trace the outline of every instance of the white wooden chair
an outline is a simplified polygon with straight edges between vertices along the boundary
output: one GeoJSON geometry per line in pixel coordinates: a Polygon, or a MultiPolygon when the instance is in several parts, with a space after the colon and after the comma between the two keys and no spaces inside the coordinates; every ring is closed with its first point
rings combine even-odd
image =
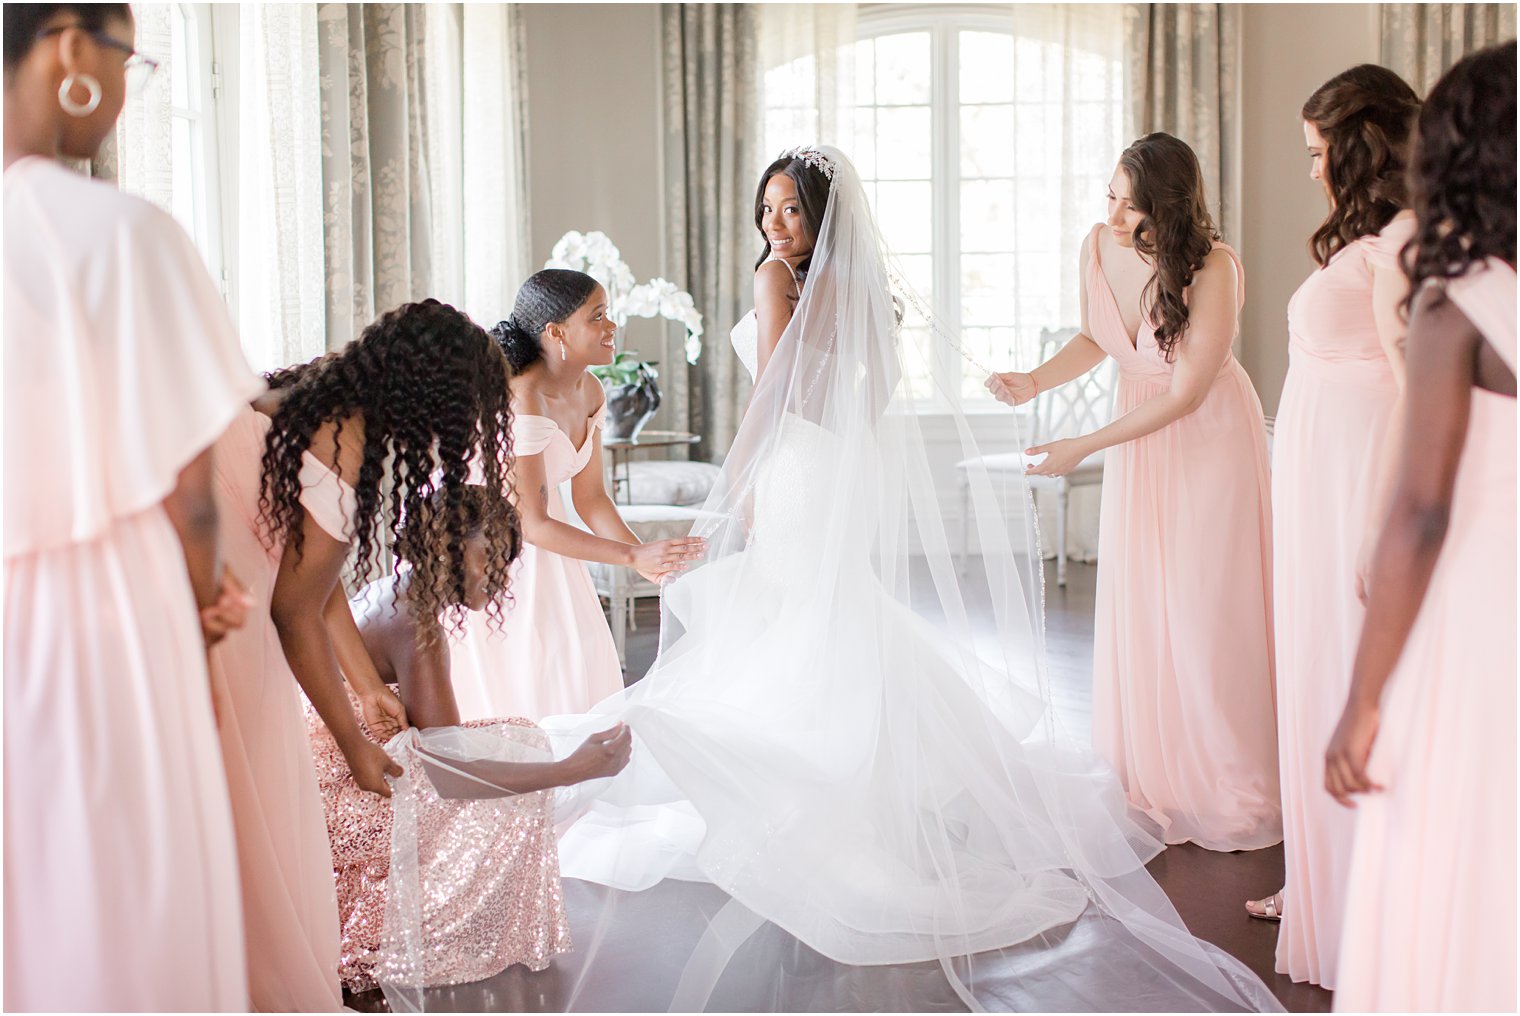
{"type": "MultiPolygon", "coordinates": [[[[1034,401],[1035,417],[1034,444],[1089,433],[1107,424],[1112,412],[1114,367],[1111,359],[1106,359],[1090,372],[1052,391],[1040,393],[1034,401]]],[[[1027,476],[1031,490],[1054,490],[1057,502],[1056,535],[1057,585],[1066,586],[1067,556],[1067,529],[1070,491],[1076,487],[1101,484],[1104,458],[1101,451],[1082,462],[1075,470],[1063,477],[1027,476]]],[[[969,498],[969,470],[979,462],[989,475],[1024,473],[1023,452],[988,454],[957,463],[961,503],[962,533],[961,568],[964,573],[970,551],[969,498]]],[[[1039,361],[1043,363],[1078,333],[1076,328],[1041,330],[1039,361]]]]}

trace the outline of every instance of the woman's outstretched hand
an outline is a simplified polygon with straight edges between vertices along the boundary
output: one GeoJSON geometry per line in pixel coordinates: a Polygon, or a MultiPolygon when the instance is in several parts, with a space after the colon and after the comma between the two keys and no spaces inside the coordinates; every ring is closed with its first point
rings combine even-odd
{"type": "Polygon", "coordinates": [[[382,684],[379,688],[357,695],[364,724],[376,740],[384,744],[409,726],[404,707],[399,698],[389,687],[382,684]]]}
{"type": "Polygon", "coordinates": [[[564,761],[567,774],[566,786],[589,780],[616,775],[626,766],[631,756],[632,741],[630,728],[626,724],[620,723],[613,727],[593,734],[564,761]]]}
{"type": "Polygon", "coordinates": [[[648,580],[658,585],[665,579],[680,573],[693,561],[701,558],[706,552],[706,539],[701,537],[685,537],[651,542],[632,547],[632,567],[648,580]]]}
{"type": "Polygon", "coordinates": [[[998,401],[1015,408],[1033,399],[1038,393],[1038,387],[1031,373],[1016,372],[992,373],[985,382],[985,387],[998,401]]]}
{"type": "Polygon", "coordinates": [[[385,776],[400,777],[404,771],[381,747],[361,734],[353,746],[342,749],[358,787],[387,799],[393,795],[385,776]]]}
{"type": "Polygon", "coordinates": [[[1075,469],[1090,453],[1080,440],[1072,438],[1053,441],[1026,449],[1025,456],[1045,455],[1041,462],[1028,464],[1025,471],[1027,475],[1053,476],[1063,476],[1075,469]]]}

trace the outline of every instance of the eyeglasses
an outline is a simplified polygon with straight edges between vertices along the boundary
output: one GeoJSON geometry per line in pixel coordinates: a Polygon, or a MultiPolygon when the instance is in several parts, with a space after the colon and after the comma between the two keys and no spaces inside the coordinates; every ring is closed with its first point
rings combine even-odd
{"type": "Polygon", "coordinates": [[[128,54],[124,66],[128,95],[138,95],[143,91],[160,67],[160,61],[139,52],[131,45],[115,38],[102,30],[89,30],[78,24],[55,26],[38,32],[34,38],[40,39],[74,28],[81,29],[99,45],[128,54]]]}

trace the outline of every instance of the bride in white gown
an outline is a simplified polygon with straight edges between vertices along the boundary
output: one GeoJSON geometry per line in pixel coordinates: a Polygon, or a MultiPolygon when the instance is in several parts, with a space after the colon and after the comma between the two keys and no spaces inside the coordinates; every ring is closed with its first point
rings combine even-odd
{"type": "MultiPolygon", "coordinates": [[[[598,966],[627,967],[606,945],[620,908],[668,878],[714,884],[731,899],[695,947],[684,946],[680,976],[660,1001],[674,1009],[702,1009],[731,964],[757,993],[728,1007],[785,1006],[789,961],[754,945],[758,928],[845,965],[872,966],[934,962],[967,1008],[1009,1004],[986,987],[999,963],[1017,955],[1025,970],[1060,979],[1076,1008],[1276,1009],[1268,989],[1236,961],[1191,937],[1144,867],[1161,845],[1127,815],[1119,785],[1084,744],[1058,739],[1044,678],[1041,583],[1036,532],[1009,535],[1009,510],[1033,520],[1027,489],[1013,507],[997,499],[985,473],[972,471],[969,524],[982,556],[969,578],[957,573],[949,547],[959,529],[941,511],[940,450],[931,462],[905,367],[942,353],[932,328],[915,344],[900,326],[904,299],[856,171],[840,151],[825,147],[789,151],[767,170],[757,202],[757,225],[775,241],[758,270],[757,311],[734,328],[735,351],[757,377],[752,399],[695,534],[708,538],[708,558],[664,590],[660,654],[647,676],[585,717],[549,717],[541,724],[570,743],[618,717],[635,731],[634,761],[590,799],[564,803],[578,818],[561,839],[562,874],[607,886],[601,919],[581,935],[581,985],[598,966]]],[[[419,1008],[422,994],[406,991],[405,918],[388,914],[396,956],[388,992],[395,1007],[419,1008]]],[[[392,899],[406,896],[404,804],[409,776],[399,781],[392,899]]],[[[977,454],[964,418],[949,399],[941,407],[956,461],[977,454]]],[[[431,750],[463,759],[490,755],[491,746],[454,739],[431,750]]]]}

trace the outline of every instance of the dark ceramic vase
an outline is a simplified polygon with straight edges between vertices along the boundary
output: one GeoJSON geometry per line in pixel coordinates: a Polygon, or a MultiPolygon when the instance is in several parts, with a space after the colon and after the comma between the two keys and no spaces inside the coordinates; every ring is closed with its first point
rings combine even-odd
{"type": "Polygon", "coordinates": [[[661,405],[661,396],[658,386],[653,378],[646,375],[633,384],[604,384],[607,402],[606,437],[623,440],[633,440],[661,405]]]}

